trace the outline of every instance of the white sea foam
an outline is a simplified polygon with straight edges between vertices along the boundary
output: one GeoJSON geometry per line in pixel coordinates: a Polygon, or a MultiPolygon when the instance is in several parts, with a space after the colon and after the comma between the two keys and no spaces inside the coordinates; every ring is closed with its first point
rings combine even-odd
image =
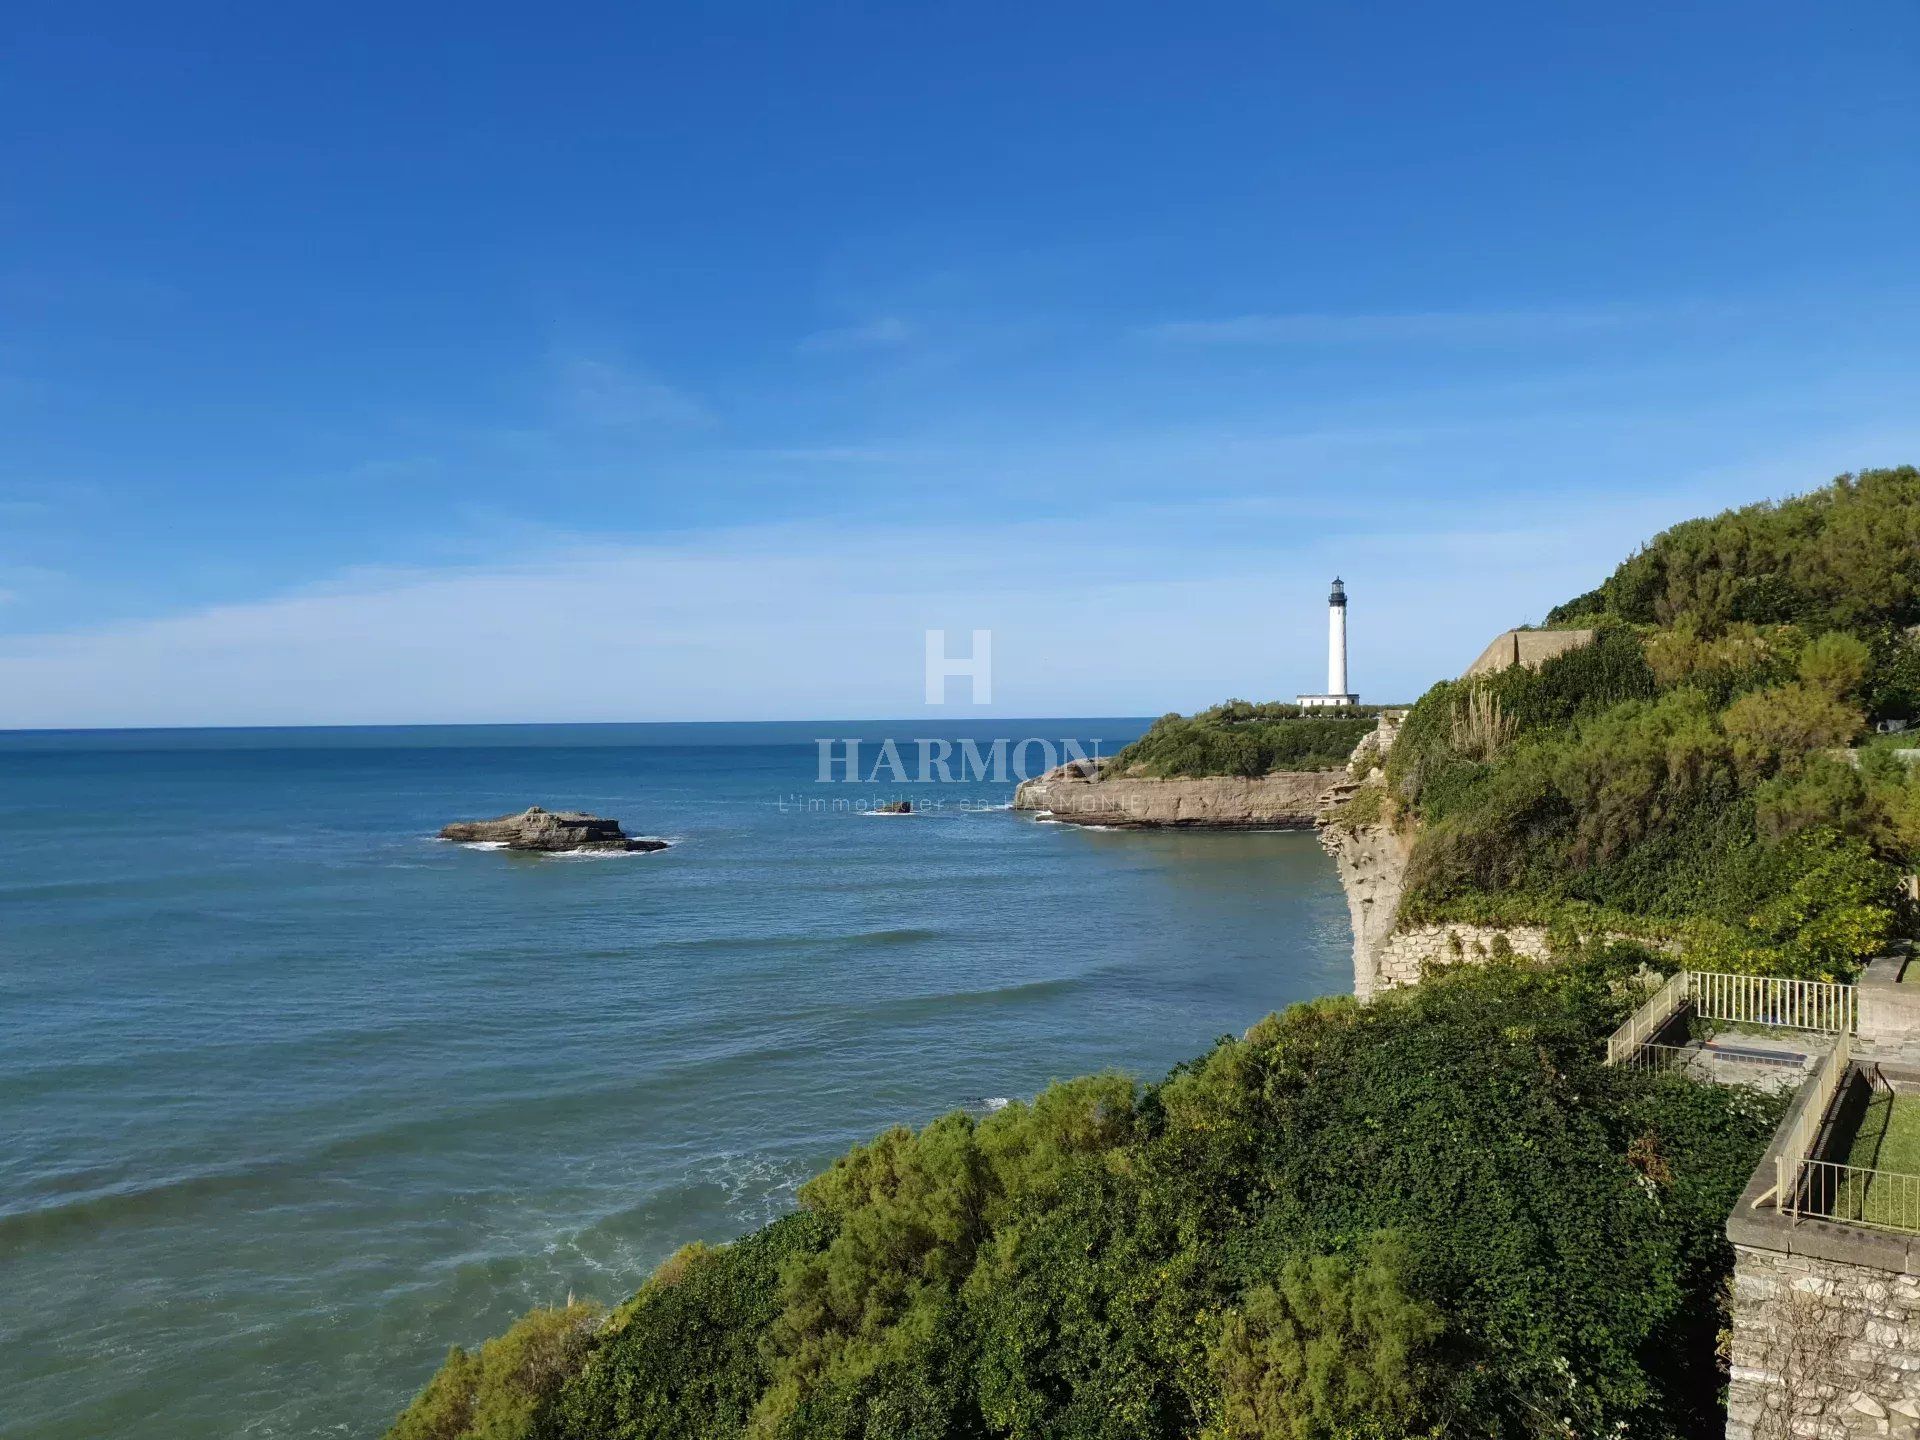
{"type": "Polygon", "coordinates": [[[795,1206],[798,1187],[807,1177],[807,1168],[789,1160],[777,1160],[768,1155],[724,1150],[708,1158],[685,1178],[702,1180],[717,1185],[723,1193],[726,1212],[749,1227],[768,1223],[795,1206]]]}
{"type": "Polygon", "coordinates": [[[456,842],[463,848],[478,851],[496,851],[509,849],[509,842],[503,841],[477,841],[475,842],[456,842]]]}
{"type": "Polygon", "coordinates": [[[1007,1097],[986,1097],[983,1102],[986,1109],[991,1112],[1003,1109],[1011,1102],[1007,1097]]]}

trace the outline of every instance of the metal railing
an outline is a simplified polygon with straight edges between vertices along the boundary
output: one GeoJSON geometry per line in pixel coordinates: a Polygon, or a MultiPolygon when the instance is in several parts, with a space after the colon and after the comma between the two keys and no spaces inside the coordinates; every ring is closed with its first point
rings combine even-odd
{"type": "Polygon", "coordinates": [[[1619,1068],[1640,1072],[1673,1072],[1691,1069],[1702,1053],[1697,1047],[1646,1043],[1640,1045],[1616,1059],[1610,1056],[1608,1063],[1619,1068]]]}
{"type": "Polygon", "coordinates": [[[1802,1161],[1790,1205],[1781,1207],[1796,1217],[1811,1216],[1862,1226],[1912,1232],[1920,1230],[1920,1176],[1815,1160],[1802,1161]]]}
{"type": "Polygon", "coordinates": [[[1704,1018],[1773,1027],[1851,1034],[1857,1027],[1858,1008],[1855,986],[1836,983],[1686,970],[1690,998],[1697,1014],[1704,1018]]]}
{"type": "Polygon", "coordinates": [[[1633,1060],[1643,1049],[1670,1048],[1649,1046],[1648,1041],[1663,1028],[1689,999],[1689,972],[1681,971],[1672,976],[1630,1015],[1627,1020],[1608,1037],[1606,1064],[1616,1065],[1633,1060]]]}
{"type": "Polygon", "coordinates": [[[1821,1058],[1808,1085],[1807,1100],[1789,1131],[1775,1159],[1775,1205],[1781,1213],[1797,1216],[1808,1212],[1801,1209],[1799,1190],[1803,1169],[1808,1165],[1834,1099],[1849,1073],[1851,1060],[1851,1039],[1844,1031],[1830,1052],[1821,1058]]]}

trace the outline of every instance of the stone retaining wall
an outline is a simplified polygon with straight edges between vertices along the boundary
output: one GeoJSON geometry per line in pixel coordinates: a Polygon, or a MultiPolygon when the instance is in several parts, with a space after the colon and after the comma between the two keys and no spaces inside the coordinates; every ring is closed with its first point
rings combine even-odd
{"type": "Polygon", "coordinates": [[[1454,924],[1410,927],[1393,932],[1373,950],[1369,992],[1419,983],[1427,966],[1485,961],[1502,952],[1529,959],[1547,959],[1550,954],[1546,928],[1533,926],[1503,928],[1454,924]]]}
{"type": "Polygon", "coordinates": [[[1738,1244],[1732,1296],[1731,1378],[1726,1434],[1729,1440],[1771,1440],[1775,1437],[1899,1437],[1904,1440],[1920,1437],[1920,1278],[1899,1271],[1846,1263],[1738,1244]]]}
{"type": "MultiPolygon", "coordinates": [[[[1725,1226],[1737,1257],[1730,1299],[1730,1378],[1726,1432],[1727,1440],[1856,1440],[1860,1437],[1920,1440],[1920,1235],[1783,1215],[1774,1207],[1775,1162],[1803,1111],[1818,1098],[1810,1083],[1796,1097],[1725,1226]]],[[[1878,1071],[1892,1084],[1920,1081],[1920,1071],[1884,1064],[1878,1071]]]]}

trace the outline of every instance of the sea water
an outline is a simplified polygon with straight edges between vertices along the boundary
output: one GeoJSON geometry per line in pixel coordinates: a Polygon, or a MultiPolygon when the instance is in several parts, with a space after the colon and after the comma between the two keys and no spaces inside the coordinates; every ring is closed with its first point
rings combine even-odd
{"type": "MultiPolygon", "coordinates": [[[[454,1343],[475,1344],[536,1303],[625,1297],[680,1243],[735,1237],[791,1207],[797,1185],[854,1142],[958,1108],[982,1113],[1062,1077],[1110,1067],[1149,1079],[1288,1002],[1349,988],[1349,923],[1331,865],[1308,834],[1097,833],[1007,811],[1012,778],[926,783],[821,781],[817,737],[865,737],[861,781],[880,740],[929,729],[834,724],[0,734],[0,1436],[60,1440],[376,1435],[454,1343]],[[674,842],[666,852],[593,859],[525,856],[437,842],[440,824],[525,808],[586,808],[674,842]],[[922,813],[874,817],[860,806],[911,798],[922,813]]],[[[941,727],[951,737],[1071,739],[1112,752],[1145,722],[1067,720],[941,727]]]]}

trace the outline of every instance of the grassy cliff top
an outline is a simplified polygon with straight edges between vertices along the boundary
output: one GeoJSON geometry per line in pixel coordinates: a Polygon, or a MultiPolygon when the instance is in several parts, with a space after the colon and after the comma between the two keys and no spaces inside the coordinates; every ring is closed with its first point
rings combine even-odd
{"type": "Polygon", "coordinates": [[[1105,773],[1109,775],[1130,774],[1155,777],[1260,776],[1274,772],[1334,769],[1344,766],[1359,739],[1372,729],[1382,707],[1352,707],[1330,715],[1288,704],[1231,700],[1193,715],[1168,714],[1157,720],[1145,735],[1115,754],[1105,773]]]}

